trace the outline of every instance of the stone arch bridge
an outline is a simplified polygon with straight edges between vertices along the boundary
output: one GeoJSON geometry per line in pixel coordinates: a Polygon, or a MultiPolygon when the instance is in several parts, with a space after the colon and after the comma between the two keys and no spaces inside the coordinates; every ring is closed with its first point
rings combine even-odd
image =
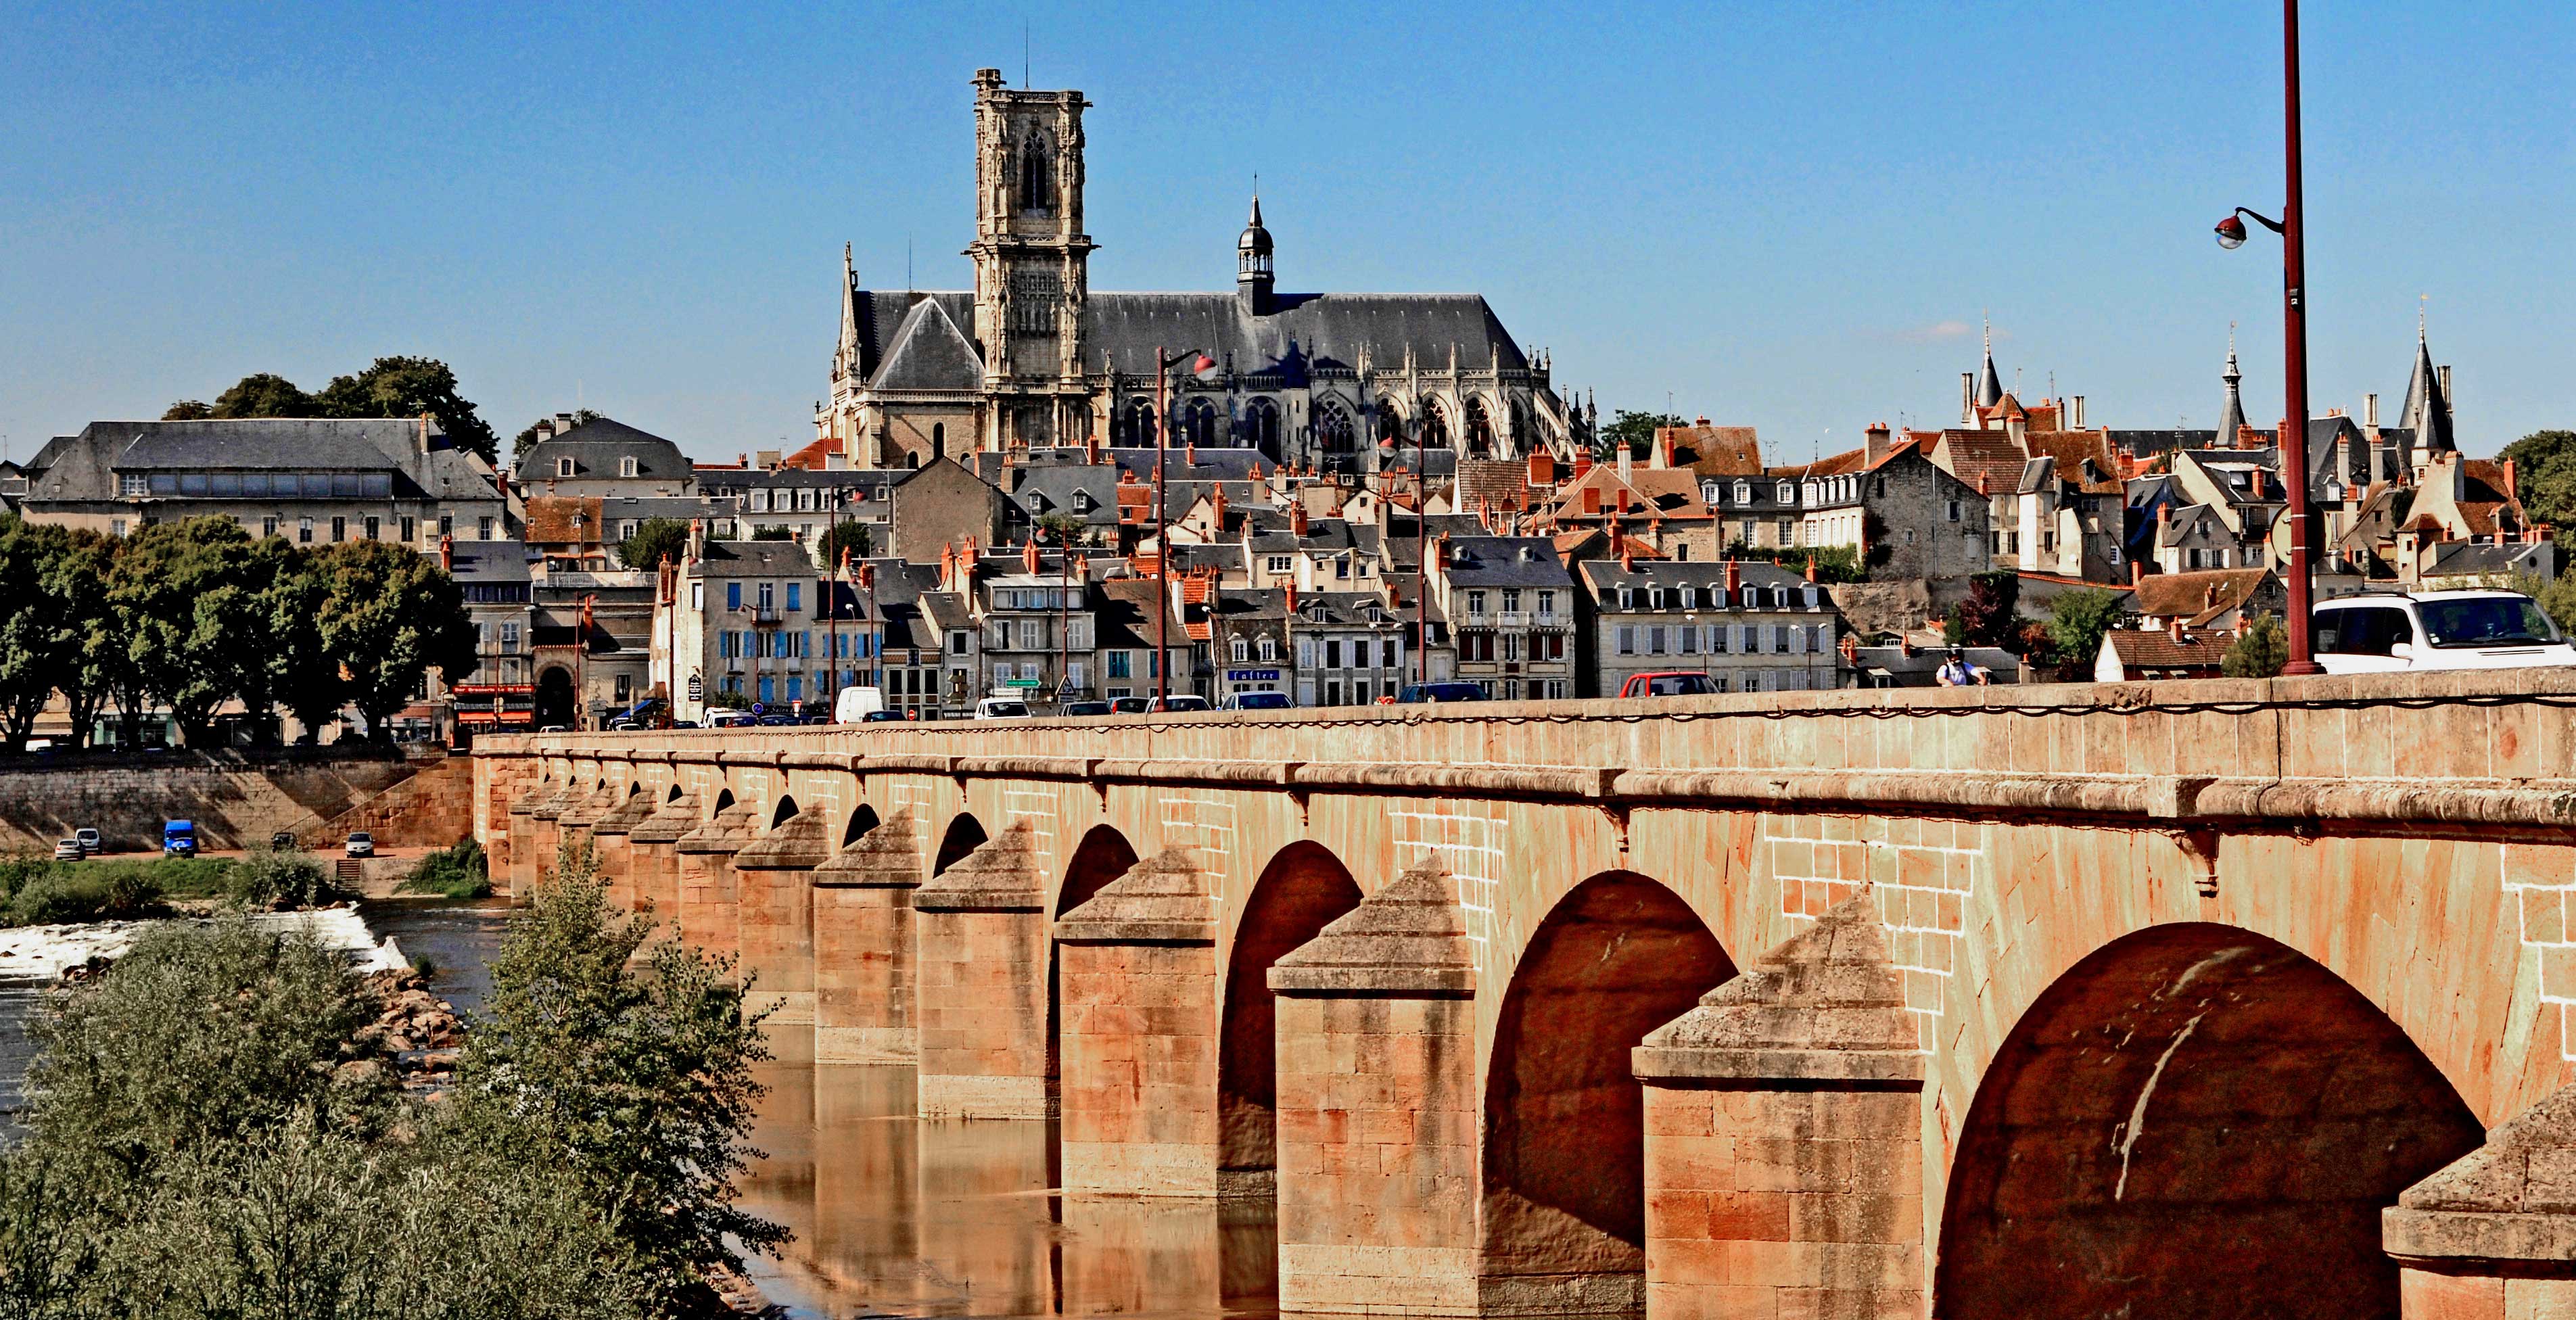
{"type": "Polygon", "coordinates": [[[2576,675],[2416,676],[1465,706],[1188,717],[485,738],[476,751],[477,832],[520,891],[552,868],[560,842],[588,840],[620,905],[651,907],[694,943],[741,958],[777,1031],[812,1031],[819,1059],[913,1064],[923,1117],[1056,1119],[1067,1196],[1275,1197],[1283,1308],[1410,1315],[1891,1316],[2563,1316],[2576,1304],[2576,675]]]}

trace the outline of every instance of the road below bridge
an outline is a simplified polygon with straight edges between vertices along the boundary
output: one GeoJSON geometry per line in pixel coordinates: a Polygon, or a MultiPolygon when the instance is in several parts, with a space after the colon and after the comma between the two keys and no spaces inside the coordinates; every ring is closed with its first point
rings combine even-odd
{"type": "Polygon", "coordinates": [[[1890,1316],[2576,1317],[2576,674],[2515,673],[1803,694],[1121,718],[487,737],[475,752],[475,828],[515,891],[539,882],[565,842],[594,847],[618,904],[651,908],[694,944],[741,958],[777,1032],[810,1033],[819,1060],[910,1065],[922,1119],[1056,1120],[1067,1197],[1271,1198],[1283,1310],[1411,1315],[1890,1316]]]}

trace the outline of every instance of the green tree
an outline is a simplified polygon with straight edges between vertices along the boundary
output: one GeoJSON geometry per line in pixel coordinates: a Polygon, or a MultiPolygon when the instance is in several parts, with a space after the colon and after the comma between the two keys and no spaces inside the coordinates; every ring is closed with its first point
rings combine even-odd
{"type": "Polygon", "coordinates": [[[1725,552],[1727,558],[1751,561],[1767,561],[1801,573],[1812,562],[1817,579],[1821,583],[1853,583],[1867,580],[1867,570],[1855,547],[1846,546],[1798,547],[1770,547],[1746,546],[1739,541],[1730,543],[1725,552]]]}
{"type": "Polygon", "coordinates": [[[2101,589],[2079,589],[2060,592],[2048,604],[2047,638],[2059,664],[2081,667],[2091,666],[2098,657],[2104,635],[2119,622],[2120,611],[2118,594],[2101,589]]]}
{"type": "Polygon", "coordinates": [[[796,539],[795,530],[784,524],[774,524],[755,527],[750,539],[754,541],[792,541],[796,539]]]}
{"type": "Polygon", "coordinates": [[[1077,545],[1088,531],[1088,524],[1082,516],[1066,513],[1049,513],[1038,516],[1033,533],[1042,543],[1065,547],[1077,545]]]}
{"type": "Polygon", "coordinates": [[[497,464],[497,438],[473,404],[460,394],[456,377],[445,362],[425,357],[382,356],[357,374],[337,376],[313,399],[321,416],[348,418],[396,418],[430,414],[453,445],[497,464]]]}
{"type": "Polygon", "coordinates": [[[72,603],[53,593],[53,567],[69,546],[69,534],[60,527],[27,523],[15,514],[0,515],[0,728],[11,751],[23,747],[37,717],[55,689],[73,637],[72,603]]]}
{"type": "MultiPolygon", "coordinates": [[[[532,423],[513,438],[512,453],[513,463],[518,462],[537,441],[538,426],[550,422],[552,418],[541,418],[538,422],[532,423]]],[[[572,414],[574,425],[579,426],[599,419],[601,415],[593,410],[581,407],[572,414]]]]}
{"type": "Polygon", "coordinates": [[[2245,625],[2221,657],[2221,672],[2228,677],[2249,678],[2270,678],[2278,675],[2286,665],[2288,657],[2288,634],[2281,619],[2267,612],[2258,615],[2245,625]]]}
{"type": "Polygon", "coordinates": [[[829,526],[821,540],[821,558],[827,570],[839,565],[844,549],[853,561],[869,558],[874,552],[873,525],[856,521],[836,521],[829,526]]]}
{"type": "Polygon", "coordinates": [[[408,548],[386,542],[359,540],[330,545],[315,557],[316,572],[325,590],[318,628],[327,651],[348,676],[348,696],[365,719],[372,738],[387,738],[390,718],[408,702],[431,666],[457,676],[471,672],[475,663],[474,634],[457,583],[433,561],[408,548]]]}
{"type": "Polygon", "coordinates": [[[98,716],[127,666],[123,640],[107,595],[119,541],[89,529],[68,529],[45,567],[44,589],[62,604],[64,636],[57,655],[54,683],[64,698],[75,745],[88,745],[98,716]]]}
{"type": "Polygon", "coordinates": [[[1634,457],[1645,457],[1650,453],[1656,432],[1662,428],[1688,425],[1682,417],[1666,413],[1651,413],[1620,409],[1615,412],[1613,420],[1600,428],[1598,449],[1601,453],[1615,455],[1621,446],[1625,445],[1634,457]]]}
{"type": "Polygon", "coordinates": [[[758,1014],[746,1015],[733,966],[668,939],[649,943],[651,920],[612,913],[589,846],[564,844],[553,876],[514,919],[492,966],[492,998],[472,1026],[456,1075],[462,1112],[507,1115],[534,1159],[566,1168],[667,1295],[704,1282],[708,1270],[742,1263],[735,1246],[769,1253],[788,1240],[787,1230],[736,1207],[733,1179],[755,1155],[745,1138],[761,1088],[750,1067],[768,1058],[758,1014]]]}
{"type": "Polygon", "coordinates": [[[2532,520],[2563,528],[2576,528],[2576,430],[2544,429],[2529,434],[2503,448],[2500,458],[2515,462],[2517,493],[2532,520]]]}
{"type": "Polygon", "coordinates": [[[675,518],[654,517],[643,520],[631,535],[618,545],[619,561],[630,568],[647,569],[656,567],[666,559],[676,562],[683,558],[687,550],[690,528],[688,522],[675,518]]]}
{"type": "Polygon", "coordinates": [[[264,661],[255,614],[258,585],[251,574],[251,539],[232,518],[210,515],[148,525],[127,538],[115,558],[108,595],[124,635],[127,656],[149,698],[167,703],[188,744],[201,747],[211,740],[216,709],[242,692],[244,671],[264,661]]]}
{"type": "Polygon", "coordinates": [[[1973,575],[1967,599],[1951,609],[1945,624],[1945,640],[1950,644],[2013,649],[2019,642],[2024,621],[2017,616],[2019,576],[2011,570],[1999,570],[1973,575]]]}
{"type": "Polygon", "coordinates": [[[201,400],[181,400],[173,403],[164,413],[161,420],[167,421],[198,420],[210,419],[216,415],[212,406],[201,400]]]}
{"type": "Polygon", "coordinates": [[[272,698],[290,712],[305,731],[315,734],[337,723],[349,693],[339,659],[324,629],[316,625],[329,605],[330,589],[322,574],[319,549],[293,545],[278,537],[273,543],[283,550],[284,558],[264,583],[261,605],[268,627],[267,680],[272,698]]]}
{"type": "Polygon", "coordinates": [[[256,373],[245,377],[218,396],[208,415],[223,419],[282,417],[310,417],[320,415],[316,401],[287,378],[269,373],[256,373]]]}

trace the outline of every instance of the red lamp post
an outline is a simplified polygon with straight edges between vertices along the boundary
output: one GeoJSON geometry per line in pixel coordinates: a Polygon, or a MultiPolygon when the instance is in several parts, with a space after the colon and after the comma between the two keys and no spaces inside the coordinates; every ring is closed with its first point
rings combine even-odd
{"type": "Polygon", "coordinates": [[[2240,206],[2214,227],[2219,245],[2230,250],[2241,246],[2249,235],[2242,218],[2250,218],[2281,236],[2284,243],[2284,281],[2285,421],[2279,440],[2290,527],[2287,617],[2288,657],[2284,675],[2305,675],[2323,672],[2312,656],[2311,621],[2313,582],[2312,551],[2317,539],[2316,515],[2309,501],[2307,454],[2308,397],[2306,355],[2301,104],[2297,0],[2284,0],[2286,196],[2281,220],[2277,222],[2240,206]]]}

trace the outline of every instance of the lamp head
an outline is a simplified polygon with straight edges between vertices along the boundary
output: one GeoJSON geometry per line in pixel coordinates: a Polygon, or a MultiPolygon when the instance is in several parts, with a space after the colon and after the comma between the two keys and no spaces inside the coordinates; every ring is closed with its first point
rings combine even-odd
{"type": "Polygon", "coordinates": [[[2248,232],[2241,218],[2231,214],[2215,225],[2216,240],[2222,248],[2232,250],[2241,246],[2246,240],[2248,232]]]}

